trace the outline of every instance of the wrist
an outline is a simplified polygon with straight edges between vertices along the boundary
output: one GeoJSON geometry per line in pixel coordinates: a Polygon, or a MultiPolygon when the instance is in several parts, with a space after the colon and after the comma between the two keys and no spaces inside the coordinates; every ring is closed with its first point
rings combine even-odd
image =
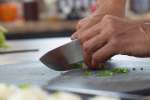
{"type": "Polygon", "coordinates": [[[145,40],[146,38],[147,42],[145,43],[149,49],[148,48],[148,52],[147,52],[150,57],[150,23],[146,22],[147,23],[143,23],[141,29],[141,31],[145,34],[146,34],[145,40]]]}
{"type": "Polygon", "coordinates": [[[125,4],[126,0],[97,0],[97,13],[103,14],[106,15],[107,14],[116,16],[123,17],[125,16],[125,6],[126,2],[125,4]]]}
{"type": "Polygon", "coordinates": [[[144,22],[141,26],[141,27],[145,33],[150,35],[150,23],[146,22],[144,22]]]}

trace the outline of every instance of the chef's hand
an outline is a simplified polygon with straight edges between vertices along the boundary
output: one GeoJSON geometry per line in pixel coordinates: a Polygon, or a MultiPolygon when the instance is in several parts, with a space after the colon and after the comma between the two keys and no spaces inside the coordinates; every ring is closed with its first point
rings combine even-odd
{"type": "Polygon", "coordinates": [[[96,24],[107,14],[116,15],[114,16],[124,17],[125,11],[125,0],[96,0],[97,2],[96,1],[97,7],[96,5],[97,9],[92,15],[91,15],[85,18],[78,22],[77,26],[77,30],[78,32],[76,32],[72,35],[72,39],[78,38],[79,35],[83,34],[85,33],[81,33],[85,30],[86,30],[96,24]],[[81,34],[78,34],[79,32],[80,31],[81,34]]]}
{"type": "Polygon", "coordinates": [[[109,15],[106,15],[101,21],[92,27],[87,30],[85,30],[81,33],[85,33],[83,34],[79,33],[81,32],[77,33],[82,35],[79,36],[79,39],[81,42],[84,52],[85,63],[90,67],[95,68],[101,63],[104,62],[113,56],[117,54],[123,54],[132,56],[145,57],[150,56],[150,33],[146,32],[143,22],[132,21],[127,19],[109,15]]]}

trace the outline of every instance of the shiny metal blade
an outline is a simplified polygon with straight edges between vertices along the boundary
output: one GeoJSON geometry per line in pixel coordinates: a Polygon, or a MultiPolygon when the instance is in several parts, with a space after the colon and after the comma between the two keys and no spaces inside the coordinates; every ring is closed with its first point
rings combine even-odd
{"type": "Polygon", "coordinates": [[[47,66],[50,68],[51,68],[58,71],[64,71],[73,69],[75,68],[71,65],[82,61],[83,61],[83,55],[81,47],[79,40],[75,40],[71,42],[62,46],[51,51],[46,54],[40,59],[41,61],[42,62],[47,66]]]}

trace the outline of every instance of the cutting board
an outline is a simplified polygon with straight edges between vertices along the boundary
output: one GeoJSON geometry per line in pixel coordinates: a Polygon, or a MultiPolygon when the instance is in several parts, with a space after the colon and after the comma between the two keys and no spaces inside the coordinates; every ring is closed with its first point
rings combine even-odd
{"type": "Polygon", "coordinates": [[[90,76],[85,76],[85,70],[78,69],[62,73],[61,75],[51,80],[47,86],[46,85],[47,89],[52,90],[61,90],[74,91],[78,91],[82,90],[87,91],[99,91],[103,90],[106,91],[111,91],[127,93],[142,95],[150,95],[150,62],[138,61],[130,61],[114,60],[110,60],[106,65],[106,67],[124,67],[129,69],[129,73],[127,74],[122,74],[106,77],[98,77],[94,74],[90,76]]]}

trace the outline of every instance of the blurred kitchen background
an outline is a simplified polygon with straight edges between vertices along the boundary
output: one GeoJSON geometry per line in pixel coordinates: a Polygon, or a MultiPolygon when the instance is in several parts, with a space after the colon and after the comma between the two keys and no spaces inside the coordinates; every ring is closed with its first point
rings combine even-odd
{"type": "MultiPolygon", "coordinates": [[[[53,37],[69,36],[75,31],[75,27],[78,20],[89,15],[95,11],[96,9],[95,4],[95,0],[0,0],[0,25],[1,25],[8,29],[8,34],[7,32],[6,37],[9,39],[13,39],[32,38],[53,37]]],[[[134,19],[150,19],[150,0],[128,0],[128,3],[126,8],[127,10],[126,15],[131,18],[134,19]]]]}
{"type": "MultiPolygon", "coordinates": [[[[62,72],[58,72],[50,69],[40,62],[39,59],[46,53],[71,41],[69,37],[75,30],[76,25],[79,20],[93,13],[96,9],[95,2],[97,0],[0,0],[0,83],[10,84],[19,85],[17,84],[27,85],[44,86],[45,90],[49,83],[51,79],[55,80],[56,76],[65,75],[62,79],[65,81],[59,80],[65,84],[64,89],[68,84],[69,80],[65,85],[66,75],[68,74],[62,74],[62,72]],[[5,34],[8,40],[6,42],[3,34],[5,34]]],[[[132,19],[145,19],[150,20],[150,0],[127,0],[126,12],[126,16],[132,19]]],[[[128,67],[134,69],[133,70],[138,72],[142,71],[142,75],[147,75],[143,73],[145,71],[145,67],[149,66],[150,58],[138,58],[129,56],[121,55],[117,55],[111,59],[117,62],[116,64],[119,65],[123,62],[123,65],[128,67]]],[[[82,86],[88,86],[89,82],[95,77],[89,78],[88,83],[84,82],[78,82],[78,77],[75,76],[75,79],[77,86],[81,86],[79,91],[83,89],[88,90],[87,88],[82,86]]],[[[126,82],[122,79],[116,82],[122,83],[126,82]]],[[[139,80],[132,83],[140,82],[136,84],[144,83],[139,80]]],[[[142,93],[150,93],[147,89],[142,93]]],[[[70,84],[70,86],[76,87],[72,81],[73,85],[70,84]]],[[[80,69],[79,72],[79,79],[81,79],[80,75],[80,69]]],[[[69,87],[69,90],[75,88],[69,87]]],[[[66,54],[70,55],[70,51],[66,54]]],[[[139,75],[134,79],[138,79],[139,75]]],[[[144,80],[148,78],[145,76],[144,80]]],[[[118,86],[114,84],[111,86],[118,86]]],[[[118,87],[123,89],[121,86],[118,87]]],[[[126,80],[131,80],[130,78],[126,80]]],[[[62,58],[60,61],[64,59],[62,58]]],[[[71,75],[75,75],[76,73],[71,75]]],[[[94,89],[98,89],[94,87],[94,89]]],[[[92,89],[92,87],[89,88],[92,89]]],[[[117,88],[111,88],[116,89],[117,88]]]]}

